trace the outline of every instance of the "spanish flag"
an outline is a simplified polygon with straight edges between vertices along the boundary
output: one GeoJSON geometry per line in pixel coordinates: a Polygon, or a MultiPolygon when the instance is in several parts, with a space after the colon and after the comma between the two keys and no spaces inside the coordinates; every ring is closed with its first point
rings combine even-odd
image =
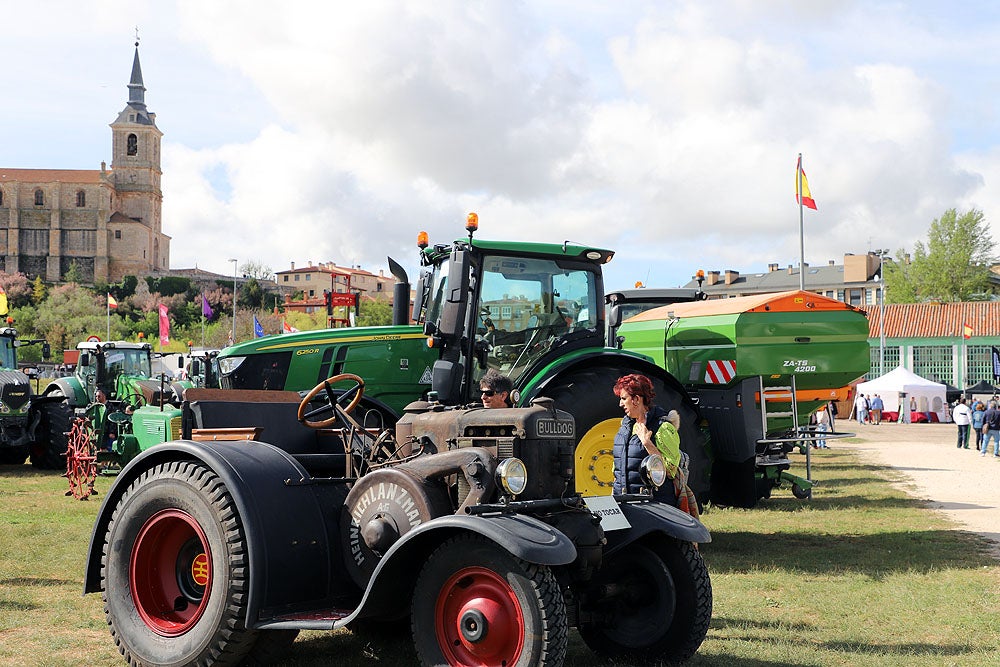
{"type": "Polygon", "coordinates": [[[973,331],[972,327],[965,323],[963,323],[963,338],[967,340],[971,338],[973,331]]]}
{"type": "Polygon", "coordinates": [[[109,292],[107,295],[107,305],[109,309],[116,309],[118,305],[117,301],[109,292]]]}
{"type": "Polygon", "coordinates": [[[817,210],[817,205],[812,197],[806,176],[802,167],[802,160],[800,155],[798,159],[796,178],[796,201],[805,207],[817,210]]]}

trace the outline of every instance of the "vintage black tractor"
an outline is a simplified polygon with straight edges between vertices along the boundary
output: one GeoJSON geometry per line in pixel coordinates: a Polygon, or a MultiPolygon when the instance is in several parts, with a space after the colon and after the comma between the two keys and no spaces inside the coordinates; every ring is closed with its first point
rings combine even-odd
{"type": "MultiPolygon", "coordinates": [[[[302,629],[325,630],[409,619],[418,660],[425,665],[559,665],[564,661],[571,626],[599,654],[651,661],[682,661],[695,653],[707,632],[712,608],[712,584],[696,543],[710,541],[708,530],[692,517],[645,494],[583,500],[573,489],[575,421],[544,398],[522,408],[447,407],[433,401],[411,404],[392,432],[365,428],[351,413],[361,400],[365,383],[358,376],[340,375],[318,385],[302,399],[293,392],[196,389],[186,391],[181,439],[143,451],[122,470],[98,513],[87,558],[85,593],[102,592],[110,631],[128,663],[153,665],[266,663],[302,629]]],[[[645,461],[648,490],[668,482],[660,456],[645,461]]]]}

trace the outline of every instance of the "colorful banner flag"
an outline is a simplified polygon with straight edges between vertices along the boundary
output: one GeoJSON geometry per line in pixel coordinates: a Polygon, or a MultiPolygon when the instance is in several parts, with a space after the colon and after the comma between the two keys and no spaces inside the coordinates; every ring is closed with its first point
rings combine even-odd
{"type": "Polygon", "coordinates": [[[963,323],[963,338],[967,340],[971,338],[973,333],[972,327],[965,323],[963,323]]]}
{"type": "Polygon", "coordinates": [[[265,335],[263,328],[261,324],[257,318],[256,315],[253,316],[254,332],[255,337],[264,337],[265,335]]]}
{"type": "Polygon", "coordinates": [[[801,155],[798,160],[796,179],[796,202],[803,206],[814,210],[818,210],[815,202],[812,197],[806,176],[802,167],[801,155]]]}
{"type": "Polygon", "coordinates": [[[207,300],[204,294],[201,295],[202,303],[202,315],[207,318],[211,319],[213,317],[214,313],[207,300]]]}
{"type": "Polygon", "coordinates": [[[0,285],[0,315],[6,315],[9,313],[9,309],[8,298],[5,289],[0,285]]]}
{"type": "Polygon", "coordinates": [[[161,345],[169,345],[169,328],[168,309],[166,305],[161,304],[158,306],[159,318],[159,336],[161,345]]]}
{"type": "Polygon", "coordinates": [[[294,333],[300,331],[296,328],[291,326],[283,319],[282,324],[283,329],[283,333],[294,333]]]}
{"type": "Polygon", "coordinates": [[[107,305],[109,309],[116,309],[118,306],[118,302],[109,292],[107,295],[107,305]]]}
{"type": "Polygon", "coordinates": [[[1000,381],[1000,349],[992,345],[991,350],[993,373],[994,382],[1000,381]]]}

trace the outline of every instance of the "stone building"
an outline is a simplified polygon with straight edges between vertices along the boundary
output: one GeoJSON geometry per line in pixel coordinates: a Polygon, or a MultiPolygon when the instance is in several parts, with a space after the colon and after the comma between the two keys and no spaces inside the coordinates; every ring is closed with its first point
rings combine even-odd
{"type": "Polygon", "coordinates": [[[10,273],[23,272],[31,279],[40,276],[47,282],[61,282],[74,262],[84,282],[106,281],[116,282],[126,275],[142,276],[168,271],[170,237],[162,233],[160,143],[162,133],[155,123],[155,114],[147,110],[144,98],[145,93],[136,41],[127,104],[112,123],[112,162],[110,170],[103,161],[100,170],[77,170],[0,168],[0,270],[10,273]]]}

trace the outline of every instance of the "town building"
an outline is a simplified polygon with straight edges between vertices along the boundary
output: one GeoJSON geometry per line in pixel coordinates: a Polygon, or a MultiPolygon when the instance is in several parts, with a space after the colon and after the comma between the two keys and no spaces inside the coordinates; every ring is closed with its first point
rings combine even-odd
{"type": "Polygon", "coordinates": [[[22,272],[32,279],[38,276],[48,282],[60,282],[74,264],[83,282],[116,282],[126,275],[147,275],[165,271],[169,268],[170,238],[162,232],[161,207],[161,132],[155,123],[156,115],[148,110],[145,103],[145,91],[136,42],[126,105],[112,123],[112,161],[110,170],[103,161],[99,170],[40,169],[0,168],[0,270],[10,273],[22,272]]]}
{"type": "MultiPolygon", "coordinates": [[[[879,304],[881,296],[881,274],[882,255],[872,252],[860,255],[850,254],[843,255],[843,265],[831,260],[825,265],[818,266],[804,265],[805,274],[803,282],[805,289],[858,307],[879,304]]],[[[800,268],[792,265],[782,268],[776,263],[770,263],[766,272],[756,273],[741,273],[733,269],[706,271],[701,287],[710,298],[729,298],[799,289],[800,268]]],[[[698,280],[692,279],[685,287],[698,288],[698,280]]]]}

